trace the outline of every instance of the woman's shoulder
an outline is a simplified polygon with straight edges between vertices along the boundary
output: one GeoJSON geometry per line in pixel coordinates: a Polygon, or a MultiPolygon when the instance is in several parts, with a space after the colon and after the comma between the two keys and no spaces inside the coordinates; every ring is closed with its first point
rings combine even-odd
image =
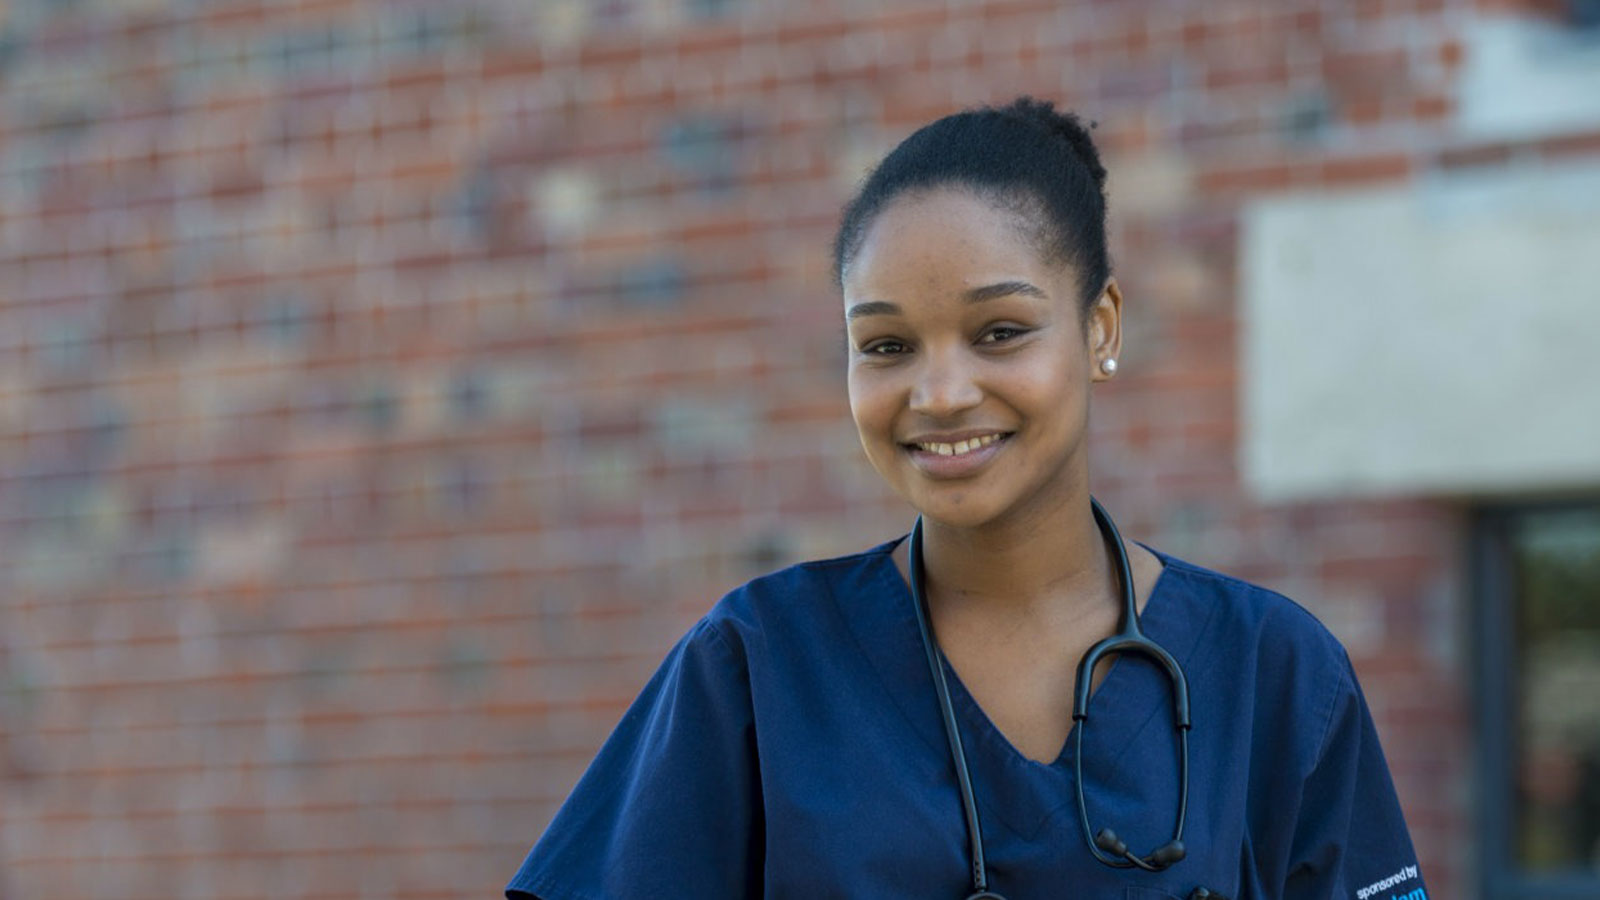
{"type": "Polygon", "coordinates": [[[1278,663],[1292,658],[1302,665],[1341,670],[1349,664],[1344,645],[1310,609],[1280,591],[1150,548],[1162,561],[1164,565],[1159,585],[1165,602],[1177,608],[1169,610],[1196,628],[1203,628],[1204,640],[1232,654],[1242,654],[1265,663],[1278,663]]]}
{"type": "Polygon", "coordinates": [[[708,615],[716,619],[743,619],[800,614],[815,610],[818,600],[830,596],[885,588],[885,576],[894,571],[890,553],[904,536],[850,554],[801,561],[753,578],[725,594],[708,615]]]}
{"type": "Polygon", "coordinates": [[[1166,564],[1163,573],[1163,633],[1176,645],[1192,684],[1208,697],[1220,691],[1234,698],[1218,702],[1244,704],[1229,713],[1233,720],[1253,722],[1249,730],[1282,755],[1302,761],[1293,771],[1304,772],[1323,751],[1338,710],[1361,705],[1360,690],[1344,644],[1304,605],[1272,588],[1157,552],[1166,564]]]}
{"type": "Polygon", "coordinates": [[[807,633],[822,634],[827,628],[838,627],[841,611],[870,598],[886,598],[899,588],[900,577],[889,554],[904,536],[850,554],[801,561],[751,579],[726,593],[705,616],[705,622],[717,628],[729,641],[775,629],[807,628],[807,633]]]}

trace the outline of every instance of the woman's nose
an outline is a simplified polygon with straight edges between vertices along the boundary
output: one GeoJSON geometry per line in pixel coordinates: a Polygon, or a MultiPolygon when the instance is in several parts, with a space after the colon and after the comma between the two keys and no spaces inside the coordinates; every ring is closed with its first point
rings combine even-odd
{"type": "Polygon", "coordinates": [[[956,360],[928,355],[920,365],[911,391],[910,406],[912,411],[934,418],[947,418],[979,405],[983,396],[971,367],[956,360]]]}

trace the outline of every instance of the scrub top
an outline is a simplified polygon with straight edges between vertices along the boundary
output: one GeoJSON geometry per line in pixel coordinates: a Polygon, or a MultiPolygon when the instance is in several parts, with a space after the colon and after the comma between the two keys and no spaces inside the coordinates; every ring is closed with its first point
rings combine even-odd
{"type": "MultiPolygon", "coordinates": [[[[908,586],[890,555],[898,539],[855,555],[797,565],[750,582],[727,595],[678,642],[625,715],[508,886],[510,900],[601,900],[605,898],[964,898],[972,891],[968,843],[956,777],[908,586]]],[[[1073,782],[1074,740],[1049,765],[1022,756],[993,725],[947,664],[946,673],[978,803],[991,889],[1015,900],[1064,897],[1185,900],[1199,885],[1229,898],[1424,900],[1425,888],[1372,720],[1344,649],[1310,613],[1281,595],[1157,552],[1165,566],[1140,617],[1141,628],[1181,663],[1191,690],[1190,790],[1185,859],[1159,873],[1107,867],[1092,858],[1082,833],[1073,782]]],[[[1110,827],[1138,854],[1170,840],[1178,799],[1177,747],[1167,677],[1138,656],[1118,659],[1092,695],[1083,743],[1083,770],[1091,827],[1110,827]]]]}

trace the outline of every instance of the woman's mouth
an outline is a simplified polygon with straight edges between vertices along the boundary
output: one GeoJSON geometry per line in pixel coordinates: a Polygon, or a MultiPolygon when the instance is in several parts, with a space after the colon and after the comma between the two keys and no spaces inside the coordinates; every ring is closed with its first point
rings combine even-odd
{"type": "Polygon", "coordinates": [[[964,455],[982,446],[986,446],[1004,438],[1005,433],[994,433],[952,443],[921,443],[907,445],[923,451],[936,453],[942,456],[955,456],[964,455]]]}
{"type": "Polygon", "coordinates": [[[902,445],[912,460],[926,475],[939,478],[961,477],[972,473],[984,465],[1000,451],[1011,432],[995,432],[951,442],[915,442],[902,445]]]}

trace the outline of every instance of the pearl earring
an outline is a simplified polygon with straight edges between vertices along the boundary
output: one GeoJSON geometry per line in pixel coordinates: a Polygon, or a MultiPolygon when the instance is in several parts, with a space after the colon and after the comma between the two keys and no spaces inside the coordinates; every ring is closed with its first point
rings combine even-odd
{"type": "Polygon", "coordinates": [[[1107,358],[1102,361],[1100,365],[1103,372],[1108,376],[1115,374],[1117,367],[1117,361],[1113,358],[1107,358]]]}

